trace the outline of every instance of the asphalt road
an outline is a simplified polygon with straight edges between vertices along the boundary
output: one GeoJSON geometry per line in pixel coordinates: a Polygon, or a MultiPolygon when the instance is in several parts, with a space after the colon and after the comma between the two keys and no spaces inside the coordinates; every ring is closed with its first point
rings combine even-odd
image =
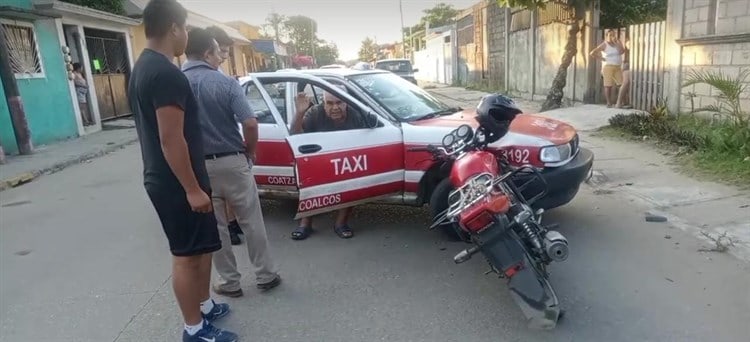
{"type": "MultiPolygon", "coordinates": [[[[349,241],[335,237],[328,216],[316,222],[317,233],[304,242],[290,241],[292,207],[268,201],[264,207],[274,255],[280,263],[284,284],[269,293],[259,293],[252,282],[245,283],[245,297],[229,300],[234,312],[218,325],[237,331],[245,341],[689,341],[747,341],[750,330],[750,266],[725,254],[697,252],[704,244],[666,223],[645,223],[643,209],[616,193],[596,195],[586,185],[572,204],[547,213],[545,221],[561,223],[560,231],[570,240],[571,256],[566,262],[551,266],[552,280],[567,314],[556,330],[542,332],[527,329],[502,280],[483,274],[487,267],[480,257],[456,266],[451,257],[463,247],[462,243],[444,242],[439,234],[424,230],[428,219],[424,208],[369,206],[359,208],[352,223],[357,235],[349,241]]],[[[0,341],[177,341],[182,326],[170,287],[170,260],[163,235],[141,185],[140,157],[137,144],[109,155],[47,176],[24,186],[0,193],[0,341]]],[[[248,270],[246,255],[237,247],[243,269],[248,270]]]]}

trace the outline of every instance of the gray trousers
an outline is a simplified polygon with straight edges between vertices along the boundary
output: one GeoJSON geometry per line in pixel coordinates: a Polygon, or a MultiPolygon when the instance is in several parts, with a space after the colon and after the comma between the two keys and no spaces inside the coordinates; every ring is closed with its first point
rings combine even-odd
{"type": "Polygon", "coordinates": [[[220,277],[218,285],[222,290],[233,291],[240,289],[241,274],[238,272],[236,260],[232,248],[225,209],[227,203],[235,214],[237,222],[243,231],[250,261],[253,266],[257,283],[267,283],[276,277],[277,271],[271,258],[267,234],[258,194],[257,186],[248,161],[244,155],[237,155],[205,160],[212,190],[212,201],[222,245],[221,249],[213,254],[213,263],[220,277]]]}

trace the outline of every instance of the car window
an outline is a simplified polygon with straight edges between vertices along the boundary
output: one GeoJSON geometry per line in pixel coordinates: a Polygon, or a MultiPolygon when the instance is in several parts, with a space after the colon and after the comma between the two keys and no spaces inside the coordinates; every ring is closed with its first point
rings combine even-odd
{"type": "Polygon", "coordinates": [[[256,114],[258,122],[262,124],[275,124],[276,122],[271,111],[254,82],[250,82],[246,83],[245,92],[246,90],[246,97],[250,106],[256,114]]]}
{"type": "Polygon", "coordinates": [[[286,90],[286,82],[277,82],[273,83],[269,82],[264,82],[261,80],[264,88],[267,93],[272,100],[274,105],[278,111],[286,124],[287,118],[287,113],[286,90]]]}
{"type": "Polygon", "coordinates": [[[351,76],[350,80],[365,92],[382,107],[398,118],[404,121],[411,121],[426,117],[435,113],[446,114],[453,109],[452,108],[434,97],[426,91],[396,75],[391,73],[376,73],[372,74],[364,74],[351,76]]]}
{"type": "Polygon", "coordinates": [[[377,62],[375,68],[388,71],[395,72],[412,72],[412,67],[410,61],[387,61],[383,62],[377,62]]]}

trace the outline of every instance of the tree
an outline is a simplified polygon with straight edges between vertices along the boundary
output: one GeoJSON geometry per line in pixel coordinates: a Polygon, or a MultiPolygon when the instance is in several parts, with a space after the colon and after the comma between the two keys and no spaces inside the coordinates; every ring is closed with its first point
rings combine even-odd
{"type": "Polygon", "coordinates": [[[64,2],[86,7],[111,13],[119,15],[124,15],[125,11],[122,0],[61,0],[64,2]]]}
{"type": "Polygon", "coordinates": [[[321,41],[317,48],[316,47],[315,56],[317,64],[321,66],[324,65],[333,64],[337,63],[339,52],[337,47],[335,43],[330,43],[323,41],[321,41]]]}
{"type": "Polygon", "coordinates": [[[450,24],[454,22],[456,17],[460,12],[453,7],[454,6],[443,3],[439,3],[434,7],[423,11],[424,14],[420,21],[420,22],[424,28],[424,24],[429,24],[429,27],[438,27],[450,24]]]}
{"type": "Polygon", "coordinates": [[[286,35],[285,28],[285,23],[287,19],[285,16],[277,13],[270,13],[266,19],[266,23],[263,28],[266,36],[272,36],[277,42],[281,42],[281,39],[286,35]]]}
{"type": "Polygon", "coordinates": [[[630,25],[657,21],[666,20],[667,4],[668,0],[630,0],[626,1],[620,0],[601,0],[601,4],[600,27],[607,28],[620,28],[630,25]]]}
{"type": "Polygon", "coordinates": [[[283,25],[290,41],[296,48],[299,54],[313,55],[314,51],[313,50],[319,42],[316,34],[317,30],[317,23],[312,19],[308,17],[299,15],[289,17],[285,20],[283,25]]]}
{"type": "MultiPolygon", "coordinates": [[[[580,31],[579,22],[584,19],[587,6],[596,0],[569,0],[568,3],[574,10],[575,14],[573,19],[564,22],[568,27],[566,43],[560,66],[553,81],[546,99],[542,106],[541,111],[543,111],[560,108],[562,103],[567,77],[567,70],[577,52],[577,35],[580,31]]],[[[547,0],[497,0],[500,6],[515,7],[521,7],[529,10],[533,10],[537,8],[545,8],[547,0]]]]}
{"type": "Polygon", "coordinates": [[[378,52],[378,48],[375,41],[369,37],[366,37],[362,42],[362,44],[358,54],[361,61],[367,62],[373,60],[376,56],[378,52]]]}

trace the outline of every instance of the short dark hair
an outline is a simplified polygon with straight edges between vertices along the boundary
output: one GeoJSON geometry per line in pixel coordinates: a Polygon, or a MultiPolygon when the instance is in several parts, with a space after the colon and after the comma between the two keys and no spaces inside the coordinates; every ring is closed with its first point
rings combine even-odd
{"type": "Polygon", "coordinates": [[[82,67],[82,65],[80,63],[76,62],[72,64],[73,70],[74,71],[80,70],[82,67]]]}
{"type": "Polygon", "coordinates": [[[160,38],[165,36],[169,31],[174,23],[180,26],[185,26],[188,14],[186,9],[175,0],[150,0],[143,11],[143,22],[145,30],[145,34],[147,38],[160,38]]]}
{"type": "Polygon", "coordinates": [[[234,42],[224,30],[217,26],[210,26],[205,29],[210,33],[220,46],[231,46],[234,42]]]}
{"type": "Polygon", "coordinates": [[[214,47],[213,43],[214,39],[212,35],[205,29],[200,28],[196,28],[189,31],[188,36],[187,46],[185,52],[188,57],[192,59],[202,59],[205,53],[212,50],[214,47]]]}

